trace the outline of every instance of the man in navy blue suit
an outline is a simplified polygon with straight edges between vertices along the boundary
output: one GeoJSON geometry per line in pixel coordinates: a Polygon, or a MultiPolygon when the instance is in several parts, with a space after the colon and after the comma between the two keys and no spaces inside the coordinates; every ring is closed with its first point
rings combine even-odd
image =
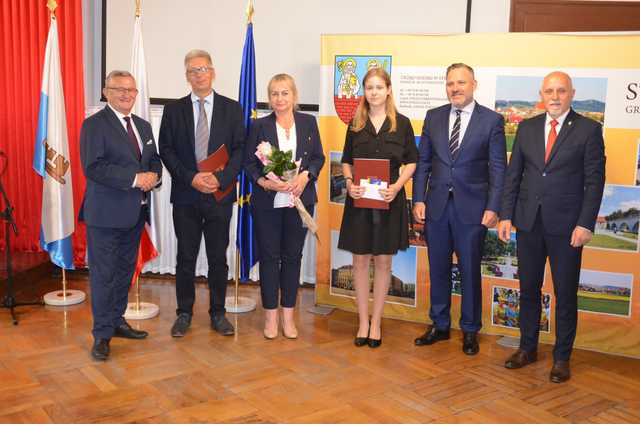
{"type": "Polygon", "coordinates": [[[469,356],[479,352],[477,333],[482,326],[481,263],[484,240],[488,228],[496,225],[499,211],[506,161],[506,146],[504,130],[504,120],[501,115],[475,102],[473,96],[477,85],[472,68],[462,63],[454,63],[446,69],[446,92],[450,103],[428,111],[425,118],[419,148],[419,159],[413,181],[413,214],[417,222],[426,224],[430,280],[430,316],[432,323],[423,335],[415,339],[415,345],[427,345],[450,338],[451,273],[452,255],[455,251],[461,276],[462,300],[460,327],[464,334],[462,351],[469,356]]]}
{"type": "Polygon", "coordinates": [[[505,361],[505,368],[517,369],[536,361],[541,311],[541,294],[547,257],[549,258],[556,302],[555,324],[556,335],[550,381],[558,384],[570,379],[570,358],[577,328],[577,294],[583,246],[591,240],[604,189],[605,179],[605,159],[602,125],[578,114],[570,107],[575,93],[569,74],[555,71],[544,78],[540,94],[546,113],[526,120],[519,125],[505,179],[504,193],[500,215],[499,236],[504,242],[509,240],[513,225],[517,227],[518,255],[520,283],[520,345],[518,350],[505,361]]]}
{"type": "Polygon", "coordinates": [[[159,184],[162,172],[162,164],[158,155],[150,123],[131,113],[138,92],[135,80],[128,71],[112,71],[106,79],[103,93],[108,103],[106,107],[83,122],[80,139],[81,160],[86,180],[86,189],[80,212],[80,220],[84,220],[87,226],[87,242],[90,277],[94,342],[91,353],[95,360],[106,360],[110,352],[109,342],[112,337],[139,339],[145,338],[149,333],[132,329],[123,316],[127,305],[128,291],[135,267],[141,232],[149,216],[148,205],[152,198],[146,194],[159,184]]]}
{"type": "Polygon", "coordinates": [[[183,337],[190,326],[195,298],[195,271],[201,240],[204,235],[208,263],[208,282],[210,294],[210,310],[211,328],[222,335],[233,335],[235,330],[225,316],[225,304],[228,275],[226,252],[229,241],[229,229],[233,205],[236,199],[235,180],[242,164],[245,132],[242,110],[238,102],[216,93],[212,88],[215,77],[215,72],[210,55],[204,50],[191,50],[185,57],[184,63],[186,78],[192,89],[190,94],[164,107],[159,138],[160,155],[172,178],[171,201],[173,205],[173,221],[178,245],[176,275],[177,318],[171,330],[172,337],[183,337]],[[230,159],[223,170],[216,172],[199,172],[197,164],[224,145],[230,159]],[[214,197],[213,192],[226,190],[231,184],[234,188],[229,194],[219,200],[214,197]]]}

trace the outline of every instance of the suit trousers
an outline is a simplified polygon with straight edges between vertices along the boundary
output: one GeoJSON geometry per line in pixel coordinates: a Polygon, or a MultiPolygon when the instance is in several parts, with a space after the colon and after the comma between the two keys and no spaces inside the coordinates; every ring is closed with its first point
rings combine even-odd
{"type": "Polygon", "coordinates": [[[148,207],[142,206],[138,220],[134,227],[126,229],[91,226],[87,225],[87,243],[91,293],[91,302],[93,318],[93,328],[92,332],[95,339],[109,339],[113,336],[115,328],[125,322],[123,317],[128,303],[128,293],[135,268],[141,233],[148,215],[148,207]]]}
{"type": "MultiPolygon", "coordinates": [[[[262,301],[264,309],[274,309],[278,307],[278,296],[282,307],[295,307],[298,288],[300,284],[300,272],[302,255],[307,229],[302,226],[302,221],[296,208],[254,209],[253,215],[260,258],[260,270],[259,268],[262,301]]],[[[308,213],[314,215],[314,206],[306,206],[308,213]]]]}
{"type": "Polygon", "coordinates": [[[463,332],[478,332],[482,326],[481,260],[487,228],[480,224],[466,224],[460,220],[452,194],[450,194],[444,211],[439,220],[427,220],[426,225],[430,281],[430,300],[431,304],[429,314],[434,326],[441,330],[449,330],[451,323],[450,312],[452,283],[451,279],[452,253],[455,251],[461,276],[462,304],[461,310],[460,327],[463,332]]]}
{"type": "Polygon", "coordinates": [[[233,204],[217,204],[211,194],[200,193],[196,203],[187,205],[173,204],[173,220],[177,243],[176,286],[177,314],[184,313],[192,315],[195,298],[195,270],[202,237],[204,235],[208,267],[208,281],[210,300],[209,313],[211,317],[225,314],[225,304],[228,279],[228,268],[226,254],[229,241],[229,226],[232,213],[233,204]]]}
{"type": "Polygon", "coordinates": [[[519,266],[520,288],[520,329],[521,333],[520,348],[528,352],[533,352],[537,350],[542,305],[541,292],[544,279],[546,258],[549,258],[556,302],[555,313],[555,321],[556,341],[553,351],[554,360],[569,360],[576,334],[577,320],[577,294],[581,262],[582,248],[575,248],[570,245],[571,234],[561,235],[550,235],[546,233],[540,210],[538,210],[532,231],[517,231],[517,253],[519,266]]]}

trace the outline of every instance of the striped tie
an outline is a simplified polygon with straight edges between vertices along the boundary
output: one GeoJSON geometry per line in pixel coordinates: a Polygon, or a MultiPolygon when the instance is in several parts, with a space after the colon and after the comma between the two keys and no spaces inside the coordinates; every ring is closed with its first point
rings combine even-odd
{"type": "Polygon", "coordinates": [[[204,99],[199,99],[199,113],[195,137],[195,152],[197,163],[207,158],[208,154],[209,134],[209,128],[208,121],[204,105],[204,99]]]}
{"type": "Polygon", "coordinates": [[[456,117],[449,142],[449,147],[452,157],[455,158],[459,150],[460,145],[459,138],[460,140],[461,118],[461,110],[455,109],[456,117]]]}

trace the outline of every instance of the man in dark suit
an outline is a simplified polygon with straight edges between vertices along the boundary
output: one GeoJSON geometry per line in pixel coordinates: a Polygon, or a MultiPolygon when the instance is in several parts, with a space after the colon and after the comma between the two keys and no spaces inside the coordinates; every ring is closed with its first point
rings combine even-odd
{"type": "Polygon", "coordinates": [[[184,62],[187,80],[192,88],[192,93],[164,107],[159,138],[160,155],[172,178],[171,201],[173,205],[173,220],[178,246],[176,276],[177,318],[171,330],[172,337],[183,337],[190,326],[195,298],[195,270],[201,239],[204,234],[208,264],[208,282],[210,293],[210,315],[212,329],[223,335],[234,335],[234,328],[225,316],[225,304],[228,275],[226,252],[229,241],[229,226],[236,195],[235,189],[219,201],[212,195],[217,190],[223,191],[233,184],[242,164],[245,132],[241,107],[238,102],[218,94],[212,90],[215,73],[210,55],[204,50],[191,50],[185,57],[184,62]],[[230,158],[225,168],[217,172],[198,172],[197,163],[205,159],[224,144],[230,158]]]}
{"type": "Polygon", "coordinates": [[[452,253],[456,253],[461,277],[462,301],[460,327],[464,333],[462,351],[469,356],[479,352],[477,333],[481,327],[481,258],[487,228],[496,226],[506,164],[506,150],[503,117],[497,113],[478,104],[473,97],[476,86],[473,69],[465,64],[457,63],[447,67],[446,90],[450,103],[428,111],[425,118],[419,149],[419,159],[413,181],[413,214],[417,222],[426,224],[430,280],[430,316],[432,323],[423,335],[414,340],[416,345],[427,345],[450,338],[451,273],[452,253]]]}
{"type": "Polygon", "coordinates": [[[123,317],[127,305],[128,291],[135,267],[141,232],[149,216],[148,205],[152,198],[146,193],[159,184],[162,171],[162,164],[158,155],[150,123],[131,113],[137,94],[136,83],[132,75],[125,71],[112,71],[107,77],[103,93],[109,103],[106,107],[83,122],[80,139],[81,160],[86,179],[86,189],[80,212],[80,220],[84,220],[87,226],[87,242],[92,304],[94,344],[91,353],[96,360],[106,360],[110,352],[109,342],[112,337],[139,339],[145,338],[149,333],[132,329],[123,317]]]}
{"type": "Polygon", "coordinates": [[[546,259],[549,257],[556,301],[556,341],[553,352],[554,363],[549,379],[556,384],[570,379],[569,361],[576,333],[577,317],[577,293],[581,262],[582,246],[591,240],[604,189],[605,175],[604,145],[601,125],[574,112],[570,107],[575,91],[569,76],[562,72],[552,72],[544,78],[540,94],[546,113],[524,121],[519,126],[505,180],[505,186],[500,215],[499,236],[504,242],[510,239],[512,224],[517,228],[518,256],[520,284],[520,347],[505,363],[506,368],[517,369],[537,360],[537,349],[541,310],[541,295],[546,259]]]}

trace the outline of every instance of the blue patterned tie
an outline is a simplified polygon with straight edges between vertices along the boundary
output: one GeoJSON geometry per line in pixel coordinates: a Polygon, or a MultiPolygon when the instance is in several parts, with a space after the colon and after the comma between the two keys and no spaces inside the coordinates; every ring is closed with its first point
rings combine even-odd
{"type": "Polygon", "coordinates": [[[460,144],[461,115],[462,110],[456,109],[456,117],[449,142],[449,147],[452,157],[455,158],[459,150],[460,144]]]}

